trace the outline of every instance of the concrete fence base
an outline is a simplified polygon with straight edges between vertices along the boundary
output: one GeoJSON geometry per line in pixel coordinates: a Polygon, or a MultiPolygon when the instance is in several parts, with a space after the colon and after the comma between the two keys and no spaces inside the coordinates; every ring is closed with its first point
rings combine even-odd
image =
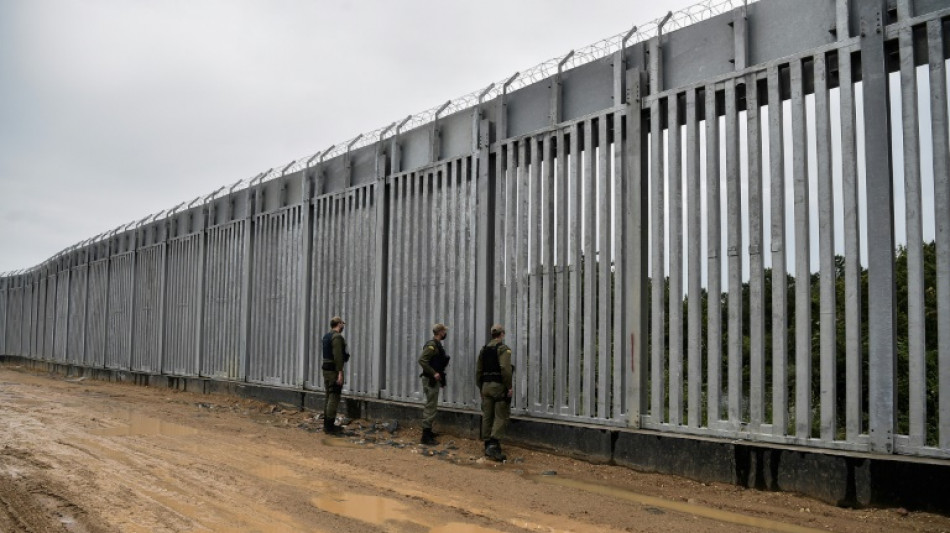
{"type": "MultiPolygon", "coordinates": [[[[514,417],[506,440],[513,444],[598,463],[619,465],[640,471],[676,475],[700,481],[728,483],[759,490],[795,492],[830,504],[853,507],[889,506],[950,514],[950,461],[899,456],[887,456],[681,435],[662,434],[654,431],[625,429],[514,417]]],[[[324,396],[321,392],[273,387],[242,382],[149,374],[120,370],[98,369],[11,356],[0,356],[0,362],[69,377],[84,376],[91,379],[173,389],[204,394],[218,394],[291,405],[303,409],[319,411],[323,409],[324,396]]],[[[421,405],[377,399],[345,397],[340,409],[351,418],[388,419],[410,422],[420,419],[421,405]]],[[[463,437],[478,438],[480,413],[441,407],[437,421],[439,429],[463,437]]]]}

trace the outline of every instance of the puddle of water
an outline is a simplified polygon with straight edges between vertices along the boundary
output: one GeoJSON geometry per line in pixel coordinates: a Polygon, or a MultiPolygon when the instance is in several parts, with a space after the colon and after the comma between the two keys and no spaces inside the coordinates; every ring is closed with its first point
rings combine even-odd
{"type": "Polygon", "coordinates": [[[430,528],[429,533],[503,533],[498,530],[465,523],[452,522],[447,524],[431,528],[430,528]]]}
{"type": "Polygon", "coordinates": [[[720,510],[709,507],[681,502],[640,494],[622,489],[554,476],[546,476],[534,475],[528,477],[539,482],[574,488],[638,503],[654,509],[666,509],[729,523],[760,528],[773,531],[788,533],[815,533],[821,530],[720,510]]]}
{"type": "Polygon", "coordinates": [[[90,433],[94,435],[103,436],[135,436],[142,435],[149,436],[154,435],[177,436],[189,435],[197,433],[196,429],[189,427],[171,423],[148,417],[135,413],[129,413],[128,425],[111,428],[105,428],[93,430],[90,433]]]}
{"type": "Polygon", "coordinates": [[[317,497],[312,500],[313,505],[324,511],[376,525],[382,525],[389,521],[400,522],[412,521],[409,517],[407,506],[389,498],[367,495],[347,493],[336,495],[326,495],[317,497]]]}
{"type": "Polygon", "coordinates": [[[392,499],[383,497],[350,493],[342,493],[338,495],[325,495],[316,497],[311,500],[314,506],[324,511],[378,526],[382,526],[390,522],[395,523],[412,524],[426,528],[431,533],[503,533],[498,530],[459,522],[453,522],[437,525],[426,519],[422,513],[414,512],[406,505],[392,499]]]}
{"type": "Polygon", "coordinates": [[[375,448],[375,445],[369,443],[361,444],[337,437],[326,437],[320,440],[324,446],[359,449],[370,449],[375,448]]]}

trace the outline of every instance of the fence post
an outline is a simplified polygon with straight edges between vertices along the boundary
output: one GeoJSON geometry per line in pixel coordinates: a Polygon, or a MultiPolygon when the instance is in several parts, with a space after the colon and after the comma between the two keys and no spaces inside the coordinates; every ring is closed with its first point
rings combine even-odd
{"type": "Polygon", "coordinates": [[[647,148],[641,109],[642,92],[645,81],[643,72],[638,68],[627,72],[627,133],[623,147],[625,158],[623,176],[624,244],[624,293],[625,311],[624,338],[629,339],[630,363],[625,390],[628,425],[636,428],[640,427],[642,409],[647,403],[646,395],[648,391],[647,354],[647,272],[648,242],[646,237],[648,209],[647,160],[643,155],[647,148]]]}
{"type": "Polygon", "coordinates": [[[867,225],[869,273],[869,431],[871,451],[893,453],[896,422],[896,392],[895,321],[894,226],[893,185],[890,151],[890,116],[884,43],[884,30],[887,5],[884,0],[869,0],[860,3],[860,39],[862,58],[861,65],[864,103],[867,204],[867,214],[873,214],[874,222],[867,225]]]}
{"type": "Polygon", "coordinates": [[[301,196],[303,247],[303,254],[300,260],[302,271],[300,277],[301,289],[301,295],[299,303],[300,314],[299,319],[298,346],[300,360],[298,369],[300,378],[300,386],[305,389],[310,371],[310,332],[309,327],[311,316],[313,230],[314,222],[312,199],[312,191],[308,174],[309,169],[305,167],[301,172],[301,196]]]}
{"type": "Polygon", "coordinates": [[[496,196],[495,191],[497,176],[490,162],[490,121],[481,115],[481,109],[477,109],[475,120],[479,123],[477,141],[477,184],[476,233],[475,270],[476,280],[474,338],[476,347],[486,337],[493,321],[494,301],[495,227],[496,196]]]}

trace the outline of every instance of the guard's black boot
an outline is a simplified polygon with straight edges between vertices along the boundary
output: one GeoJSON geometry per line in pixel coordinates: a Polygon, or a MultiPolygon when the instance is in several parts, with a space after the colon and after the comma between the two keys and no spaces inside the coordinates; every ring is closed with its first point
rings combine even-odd
{"type": "Polygon", "coordinates": [[[500,445],[495,441],[489,444],[485,451],[485,455],[490,459],[499,462],[504,462],[506,459],[506,455],[502,453],[500,445]]]}
{"type": "Polygon", "coordinates": [[[328,435],[337,435],[342,432],[342,428],[335,425],[335,418],[324,418],[324,432],[328,435]]]}
{"type": "Polygon", "coordinates": [[[434,437],[432,430],[424,428],[422,432],[421,441],[420,439],[421,444],[426,445],[437,445],[438,441],[434,437]]]}

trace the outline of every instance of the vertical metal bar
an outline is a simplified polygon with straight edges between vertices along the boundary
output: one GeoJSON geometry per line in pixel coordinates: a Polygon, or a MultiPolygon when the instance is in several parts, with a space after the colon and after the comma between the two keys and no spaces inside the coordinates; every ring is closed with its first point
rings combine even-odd
{"type": "Polygon", "coordinates": [[[626,157],[625,175],[629,178],[624,182],[624,247],[626,269],[624,276],[626,283],[624,290],[625,313],[624,337],[630,341],[629,350],[630,364],[623,376],[626,380],[625,393],[628,427],[640,428],[643,410],[647,403],[647,334],[648,328],[646,308],[647,296],[647,253],[646,225],[649,214],[647,187],[649,179],[646,154],[648,150],[641,109],[642,94],[645,81],[642,71],[635,70],[627,73],[627,84],[630,93],[627,98],[628,106],[626,110],[627,136],[623,147],[626,157]]]}
{"type": "Polygon", "coordinates": [[[569,323],[568,319],[569,297],[568,245],[567,233],[569,217],[568,208],[568,147],[564,129],[559,129],[556,133],[556,158],[551,164],[556,164],[555,203],[555,219],[556,263],[551,265],[551,278],[555,284],[555,305],[554,353],[555,378],[553,408],[555,413],[560,413],[566,402],[567,386],[569,344],[569,323]]]}
{"type": "Polygon", "coordinates": [[[729,293],[728,300],[728,417],[732,427],[737,428],[742,418],[741,407],[743,392],[742,374],[743,364],[743,328],[742,259],[739,253],[742,243],[741,183],[739,154],[740,150],[736,83],[734,79],[727,82],[725,90],[725,108],[727,207],[727,242],[729,293]]]}
{"type": "Polygon", "coordinates": [[[734,11],[733,25],[734,41],[734,69],[737,71],[747,68],[748,64],[748,57],[749,39],[747,25],[747,7],[743,5],[734,11]]]}
{"type": "MultiPolygon", "coordinates": [[[[464,291],[467,302],[465,320],[464,337],[460,336],[459,341],[464,353],[477,353],[473,335],[477,318],[472,312],[477,308],[477,298],[475,293],[477,285],[477,261],[476,256],[479,252],[477,240],[479,236],[477,224],[478,199],[477,162],[476,157],[470,156],[463,159],[464,173],[468,180],[468,207],[466,212],[468,223],[468,258],[466,262],[467,276],[467,286],[464,291]]],[[[461,393],[471,389],[474,376],[474,369],[472,365],[463,365],[463,380],[457,390],[456,396],[461,402],[464,398],[461,393]]],[[[472,402],[465,402],[466,405],[472,405],[472,402]]]]}
{"type": "Polygon", "coordinates": [[[464,262],[460,257],[463,246],[461,239],[462,235],[461,225],[464,217],[460,216],[462,211],[460,196],[464,179],[460,172],[457,164],[454,161],[447,166],[448,182],[446,190],[449,214],[448,225],[449,232],[447,246],[449,259],[446,280],[446,294],[453,295],[449,301],[447,317],[453,328],[461,331],[459,318],[465,311],[460,298],[460,268],[464,262]]]}
{"type": "Polygon", "coordinates": [[[157,368],[155,369],[158,373],[162,373],[163,361],[165,354],[164,331],[166,320],[167,308],[166,310],[165,292],[167,277],[167,238],[167,233],[163,237],[163,242],[159,244],[157,249],[161,266],[158,273],[159,278],[158,297],[158,311],[159,313],[157,330],[155,331],[158,343],[157,350],[157,368]]]}
{"type": "MultiPolygon", "coordinates": [[[[432,226],[432,235],[428,240],[428,246],[436,262],[430,265],[431,273],[430,281],[425,288],[431,292],[433,307],[426,316],[426,326],[436,322],[445,322],[451,331],[449,343],[450,347],[454,344],[458,326],[452,312],[460,295],[453,292],[454,280],[449,277],[447,267],[449,260],[456,261],[456,255],[448,247],[447,231],[459,231],[454,227],[450,227],[448,221],[444,216],[453,209],[449,194],[448,182],[445,176],[453,163],[449,162],[433,173],[427,172],[432,181],[431,185],[433,192],[431,210],[432,220],[426,222],[432,226]]],[[[427,327],[415,333],[415,339],[420,340],[412,346],[414,350],[430,332],[427,327]]],[[[448,390],[443,400],[450,401],[455,390],[448,390]]]]}
{"type": "Polygon", "coordinates": [[[373,368],[370,386],[372,395],[379,397],[385,385],[385,376],[384,371],[390,352],[390,342],[389,327],[391,317],[388,313],[389,307],[389,289],[393,281],[390,233],[392,225],[392,196],[393,188],[388,177],[380,176],[374,185],[373,197],[375,213],[375,247],[373,267],[374,284],[373,289],[373,325],[371,331],[373,342],[373,368]]]}
{"type": "Polygon", "coordinates": [[[824,52],[816,55],[814,63],[816,136],[817,146],[817,167],[820,279],[820,435],[823,440],[829,441],[834,440],[837,432],[836,424],[837,380],[836,364],[837,358],[836,319],[836,282],[833,179],[832,168],[832,149],[828,71],[824,52]]]}
{"type": "Polygon", "coordinates": [[[844,210],[845,275],[846,389],[846,439],[854,442],[862,431],[863,420],[862,309],[860,234],[859,189],[857,168],[856,127],[856,116],[851,53],[846,50],[838,53],[841,124],[841,147],[843,204],[844,210]]]}
{"type": "Polygon", "coordinates": [[[669,321],[669,423],[679,426],[682,422],[683,404],[682,400],[683,382],[683,264],[682,158],[681,133],[678,95],[671,95],[668,100],[668,139],[669,225],[669,301],[668,305],[669,321]]]}
{"type": "Polygon", "coordinates": [[[595,150],[593,119],[584,122],[584,151],[583,164],[584,175],[583,180],[584,194],[583,207],[584,211],[583,240],[584,310],[583,387],[584,393],[584,414],[589,417],[595,416],[596,411],[595,380],[596,375],[595,360],[596,355],[597,329],[596,315],[597,311],[596,258],[595,242],[596,222],[596,197],[595,150]]]}
{"type": "Polygon", "coordinates": [[[597,140],[598,160],[598,199],[599,207],[596,214],[599,225],[599,243],[596,257],[598,261],[599,271],[598,280],[599,284],[598,307],[599,338],[598,345],[598,417],[607,419],[609,415],[610,397],[610,386],[609,388],[611,345],[610,335],[611,331],[610,312],[612,307],[611,298],[611,243],[610,239],[611,219],[611,203],[612,193],[610,185],[611,177],[609,146],[609,132],[608,125],[609,115],[602,115],[598,120],[598,136],[597,140]]]}
{"type": "Polygon", "coordinates": [[[541,391],[540,400],[544,411],[549,411],[552,404],[552,391],[555,368],[554,349],[555,315],[555,287],[556,273],[554,265],[554,254],[555,240],[554,229],[555,211],[554,186],[553,133],[543,136],[543,174],[542,189],[543,203],[540,207],[542,220],[541,243],[541,272],[543,292],[541,306],[542,321],[541,338],[541,391]]]}
{"type": "Polygon", "coordinates": [[[365,374],[363,392],[377,398],[379,393],[378,378],[380,367],[379,358],[380,348],[379,344],[381,332],[377,328],[379,321],[379,306],[375,302],[384,298],[376,288],[376,282],[377,273],[381,272],[378,259],[379,255],[376,246],[378,237],[376,203],[386,201],[379,196],[385,196],[384,192],[380,193],[379,180],[371,185],[366,187],[364,209],[364,221],[367,232],[365,244],[364,276],[368,279],[364,285],[363,306],[366,323],[364,330],[364,340],[368,350],[367,354],[370,359],[367,363],[368,367],[365,374]]]}
{"type": "Polygon", "coordinates": [[[716,107],[716,85],[707,85],[705,93],[707,225],[707,255],[708,259],[707,296],[707,401],[708,424],[711,428],[720,421],[721,370],[722,354],[722,332],[720,299],[721,295],[721,273],[722,263],[720,257],[721,245],[720,166],[719,122],[716,107]]]}
{"type": "Polygon", "coordinates": [[[364,240],[365,225],[361,219],[363,197],[365,192],[365,187],[356,187],[351,190],[351,201],[346,217],[350,232],[347,244],[349,255],[345,268],[350,271],[350,279],[349,316],[355,317],[351,334],[353,351],[357,357],[347,369],[351,377],[349,381],[349,391],[356,393],[361,392],[363,378],[365,374],[368,361],[364,357],[367,351],[363,333],[367,325],[367,319],[363,311],[361,303],[362,284],[365,276],[363,269],[366,263],[361,256],[366,248],[364,240]]]}
{"type": "MultiPolygon", "coordinates": [[[[913,446],[923,446],[926,438],[926,337],[924,303],[923,237],[918,109],[918,87],[914,52],[913,29],[907,26],[899,31],[899,45],[901,88],[901,105],[903,130],[903,173],[906,210],[907,276],[907,313],[908,329],[907,334],[909,365],[909,430],[910,441],[913,446]]],[[[899,4],[902,11],[909,11],[909,4],[905,0],[899,4]]]]}
{"type": "MultiPolygon", "coordinates": [[[[407,289],[405,293],[406,304],[408,308],[407,317],[407,327],[403,330],[404,340],[404,351],[401,370],[402,371],[404,396],[411,397],[416,389],[413,378],[412,358],[414,349],[413,336],[418,335],[419,323],[420,319],[418,301],[420,286],[420,273],[418,268],[410,268],[407,263],[407,289]]],[[[422,191],[424,176],[423,172],[414,172],[410,184],[411,189],[409,213],[418,214],[424,209],[422,191]]],[[[413,265],[418,261],[421,253],[421,244],[416,217],[407,218],[408,241],[410,245],[408,261],[412,261],[413,265]]]]}
{"type": "MultiPolygon", "coordinates": [[[[507,159],[505,146],[499,144],[494,153],[495,160],[494,165],[495,172],[493,180],[495,198],[494,237],[494,279],[495,293],[493,298],[494,302],[494,316],[486,321],[482,328],[476,330],[476,337],[479,343],[482,342],[491,325],[495,323],[507,323],[507,315],[508,287],[506,279],[506,268],[508,260],[506,253],[506,231],[507,223],[505,219],[508,199],[507,192],[507,185],[509,181],[506,173],[507,167],[507,159]]],[[[480,210],[480,216],[486,216],[485,210],[480,210]]]]}
{"type": "Polygon", "coordinates": [[[931,115],[933,146],[933,168],[935,184],[934,194],[936,229],[936,258],[938,341],[938,371],[939,411],[938,446],[944,450],[950,449],[950,149],[950,134],[948,128],[946,70],[944,57],[943,20],[928,21],[927,28],[929,49],[931,115]]]}
{"type": "Polygon", "coordinates": [[[515,156],[518,152],[523,158],[523,149],[516,153],[519,142],[515,141],[507,143],[506,208],[505,226],[506,260],[507,271],[506,276],[507,294],[506,329],[517,334],[518,300],[519,290],[517,262],[518,247],[517,236],[518,197],[519,159],[515,156]]]}
{"type": "Polygon", "coordinates": [[[570,153],[568,185],[569,229],[570,273],[570,294],[568,303],[569,345],[568,375],[569,381],[568,391],[569,413],[576,416],[580,414],[581,385],[583,338],[583,307],[582,248],[583,234],[582,223],[583,197],[581,141],[580,137],[583,126],[575,123],[570,130],[570,153]]]}
{"type": "Polygon", "coordinates": [[[247,211],[242,228],[243,246],[242,253],[243,264],[241,286],[241,300],[242,306],[241,315],[240,342],[241,374],[237,377],[242,380],[247,380],[249,375],[251,340],[251,286],[253,278],[252,265],[253,242],[252,237],[254,208],[252,204],[251,187],[248,187],[245,192],[246,207],[247,211]]]}
{"type": "Polygon", "coordinates": [[[912,0],[897,0],[897,5],[898,19],[903,21],[913,16],[913,11],[912,0]]]}
{"type": "Polygon", "coordinates": [[[404,196],[405,178],[401,175],[396,175],[391,178],[392,210],[393,223],[390,231],[391,239],[389,272],[390,284],[390,291],[388,303],[387,343],[386,360],[386,378],[383,383],[389,397],[398,396],[398,376],[397,371],[401,342],[401,336],[397,333],[403,316],[402,309],[401,291],[403,282],[402,275],[402,264],[404,256],[405,241],[402,229],[404,210],[404,196]]]}
{"type": "Polygon", "coordinates": [[[309,370],[305,378],[304,386],[308,388],[318,388],[322,355],[322,346],[320,339],[323,332],[322,323],[324,319],[322,308],[324,299],[321,295],[324,288],[324,283],[322,279],[324,246],[322,236],[325,229],[325,200],[318,196],[317,192],[313,189],[313,227],[311,249],[311,273],[312,281],[311,290],[307,295],[311,306],[310,317],[308,325],[310,340],[310,349],[308,354],[309,370]]]}
{"type": "MultiPolygon", "coordinates": [[[[297,299],[296,308],[299,314],[296,326],[296,332],[298,352],[296,385],[304,386],[307,381],[311,349],[309,325],[311,319],[310,314],[312,310],[309,300],[309,296],[312,292],[312,250],[314,230],[314,208],[307,174],[305,170],[300,177],[302,184],[302,195],[300,209],[302,219],[299,228],[299,237],[297,244],[299,249],[298,260],[298,277],[299,289],[294,291],[297,299]]],[[[362,248],[368,248],[376,243],[364,242],[362,248]]],[[[372,357],[372,351],[362,347],[367,356],[372,357]]],[[[373,364],[372,359],[363,364],[373,364]]]]}
{"type": "Polygon", "coordinates": [[[134,334],[136,325],[135,316],[136,307],[137,303],[136,298],[136,289],[138,281],[137,270],[137,265],[139,264],[138,237],[133,231],[133,241],[129,264],[130,276],[130,281],[128,287],[128,298],[129,302],[128,313],[128,329],[126,337],[126,347],[127,362],[126,369],[131,369],[134,350],[134,334]]]}
{"type": "Polygon", "coordinates": [[[750,418],[752,430],[758,432],[764,420],[765,402],[765,284],[763,238],[763,187],[761,141],[761,122],[758,93],[758,80],[756,75],[750,75],[746,80],[747,137],[748,171],[749,248],[750,264],[750,297],[749,306],[750,328],[750,381],[749,392],[750,418]]]}
{"type": "Polygon", "coordinates": [[[836,29],[837,39],[840,41],[850,38],[850,6],[851,0],[836,0],[836,29]]]}
{"type": "Polygon", "coordinates": [[[702,243],[701,226],[701,193],[700,146],[698,116],[697,92],[694,88],[686,92],[686,168],[688,255],[688,326],[688,377],[687,425],[694,428],[699,427],[702,415],[701,405],[702,383],[702,324],[701,247],[702,243]]]}
{"type": "Polygon", "coordinates": [[[527,235],[530,248],[527,274],[529,282],[529,304],[527,312],[529,322],[528,335],[529,363],[527,369],[534,379],[528,382],[529,401],[524,405],[530,409],[540,404],[541,399],[540,394],[543,382],[542,351],[541,342],[543,322],[541,305],[542,279],[542,267],[541,263],[543,222],[542,189],[543,183],[541,169],[541,139],[533,136],[530,140],[530,205],[529,223],[527,235]]]}
{"type": "Polygon", "coordinates": [[[664,214],[664,153],[661,102],[655,98],[651,104],[650,134],[651,138],[651,230],[651,356],[651,416],[654,423],[665,422],[665,345],[664,341],[665,333],[664,303],[665,281],[664,267],[665,263],[664,248],[665,243],[664,214]]]}
{"type": "MultiPolygon", "coordinates": [[[[612,222],[613,228],[612,250],[613,260],[613,300],[612,331],[613,335],[612,376],[612,406],[610,416],[613,421],[621,420],[625,390],[624,389],[625,377],[624,372],[627,350],[627,338],[624,333],[625,307],[625,287],[629,281],[626,276],[625,246],[625,226],[623,198],[624,186],[627,176],[625,165],[627,157],[623,150],[624,126],[625,117],[624,112],[618,111],[613,114],[613,138],[607,149],[612,150],[613,164],[611,197],[613,218],[612,222]]],[[[617,103],[627,98],[622,94],[625,65],[618,65],[624,67],[615,69],[615,85],[618,98],[617,103]]],[[[559,345],[567,344],[559,341],[559,345]]]]}
{"type": "Polygon", "coordinates": [[[859,5],[862,28],[860,44],[864,110],[867,202],[868,213],[874,213],[874,224],[867,224],[869,266],[868,270],[870,374],[869,379],[870,438],[872,451],[888,453],[893,452],[893,440],[896,423],[896,399],[895,340],[896,336],[894,254],[894,212],[892,172],[890,150],[890,122],[888,86],[884,40],[884,21],[887,14],[885,2],[881,0],[870,0],[859,5]]]}
{"type": "Polygon", "coordinates": [[[528,350],[532,347],[529,343],[529,295],[530,285],[529,281],[530,271],[529,261],[530,179],[529,172],[531,163],[528,159],[530,152],[529,144],[533,144],[533,139],[527,138],[520,142],[518,148],[518,231],[517,240],[518,254],[516,260],[516,283],[518,287],[518,311],[515,315],[518,324],[516,339],[518,347],[515,351],[515,358],[518,362],[517,367],[527,370],[520,373],[519,385],[514,396],[514,404],[520,408],[528,408],[528,370],[528,350]]]}
{"type": "MultiPolygon", "coordinates": [[[[473,188],[477,197],[475,215],[474,272],[473,278],[474,288],[475,315],[473,326],[469,332],[470,347],[474,353],[484,333],[500,315],[500,311],[503,292],[499,291],[503,256],[500,252],[502,225],[498,222],[500,193],[499,182],[502,178],[501,151],[495,152],[496,164],[492,165],[490,127],[489,121],[482,117],[481,110],[476,107],[477,134],[472,138],[476,142],[475,169],[473,176],[473,188]]],[[[459,388],[458,394],[468,405],[477,393],[462,396],[463,391],[475,391],[470,379],[459,388]]],[[[468,367],[467,376],[475,375],[471,363],[459,364],[468,367]]],[[[445,170],[442,176],[444,197],[445,170]]],[[[443,224],[445,215],[445,204],[443,199],[443,224]]],[[[444,247],[444,235],[442,241],[444,247]]]]}
{"type": "Polygon", "coordinates": [[[809,188],[806,116],[802,60],[795,60],[790,63],[792,106],[792,132],[795,240],[795,262],[796,268],[795,295],[796,425],[796,436],[803,439],[811,436],[812,411],[811,406],[811,313],[809,188]]]}
{"type": "MultiPolygon", "coordinates": [[[[465,166],[469,181],[469,203],[470,207],[469,218],[469,226],[472,232],[469,248],[469,266],[468,289],[466,293],[473,304],[471,309],[478,310],[478,296],[476,292],[478,285],[478,256],[493,251],[479,246],[479,240],[482,235],[482,230],[478,224],[478,212],[485,208],[479,208],[478,196],[479,192],[479,174],[481,170],[479,159],[475,155],[465,158],[465,166]]],[[[469,401],[475,389],[472,385],[475,375],[474,365],[463,365],[462,386],[458,387],[458,398],[464,405],[473,406],[475,402],[469,401]]],[[[465,341],[462,345],[463,353],[478,354],[478,346],[475,333],[478,329],[479,319],[478,314],[468,314],[468,326],[465,331],[465,341]]],[[[483,205],[494,206],[493,201],[483,205]]]]}

